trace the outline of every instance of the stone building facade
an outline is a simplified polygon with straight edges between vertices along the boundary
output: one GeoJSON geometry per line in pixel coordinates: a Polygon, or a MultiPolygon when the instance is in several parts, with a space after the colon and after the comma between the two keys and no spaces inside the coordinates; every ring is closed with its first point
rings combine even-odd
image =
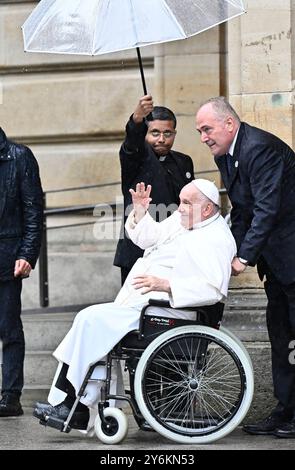
{"type": "MultiPolygon", "coordinates": [[[[21,26],[37,3],[29,0],[0,0],[0,124],[11,138],[30,145],[39,161],[44,190],[120,182],[118,152],[124,133],[125,123],[142,93],[135,50],[95,57],[38,54],[24,53],[21,26]]],[[[192,156],[197,172],[220,183],[219,176],[210,153],[200,142],[194,126],[194,115],[200,103],[211,96],[226,95],[239,112],[242,119],[275,133],[292,146],[294,137],[294,37],[292,33],[295,13],[295,0],[246,0],[247,14],[186,40],[142,48],[142,52],[148,90],[153,95],[155,103],[165,105],[175,110],[178,120],[178,132],[175,148],[192,156]]],[[[120,184],[89,190],[48,194],[49,207],[111,202],[120,194],[120,184]]],[[[233,286],[260,286],[252,269],[233,282],[233,286]]]]}

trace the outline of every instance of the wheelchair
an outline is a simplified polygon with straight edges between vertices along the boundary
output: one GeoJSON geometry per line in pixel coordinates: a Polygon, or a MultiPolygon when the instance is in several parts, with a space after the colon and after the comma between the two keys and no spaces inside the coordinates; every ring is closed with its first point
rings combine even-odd
{"type": "Polygon", "coordinates": [[[48,422],[47,424],[64,432],[70,432],[70,420],[81,397],[88,383],[95,381],[91,377],[95,368],[99,365],[106,365],[106,377],[101,388],[101,396],[94,424],[94,430],[100,441],[106,444],[116,444],[122,441],[127,434],[128,422],[125,414],[121,409],[110,406],[110,400],[123,400],[129,403],[136,421],[141,429],[155,431],[174,442],[188,444],[203,444],[210,443],[225,436],[235,429],[243,420],[250,406],[253,396],[254,384],[252,363],[247,350],[235,335],[223,327],[217,328],[218,319],[221,319],[224,305],[220,303],[211,306],[186,308],[180,310],[196,312],[196,320],[183,320],[175,318],[146,314],[150,307],[163,307],[173,309],[168,302],[151,300],[142,308],[138,330],[128,333],[113,349],[108,355],[105,361],[100,361],[91,366],[80,389],[76,400],[66,421],[61,423],[48,422]],[[129,389],[122,395],[110,393],[113,365],[115,361],[124,361],[129,375],[129,389]]]}

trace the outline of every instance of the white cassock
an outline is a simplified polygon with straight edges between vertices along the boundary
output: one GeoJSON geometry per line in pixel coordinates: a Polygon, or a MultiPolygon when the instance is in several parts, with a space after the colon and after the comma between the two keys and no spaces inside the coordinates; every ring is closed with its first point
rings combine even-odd
{"type": "MultiPolygon", "coordinates": [[[[212,305],[226,298],[231,272],[231,262],[236,253],[236,244],[228,226],[219,213],[195,226],[192,230],[187,230],[181,225],[179,212],[175,212],[161,223],[156,223],[148,213],[142,218],[138,224],[134,224],[134,212],[129,215],[125,227],[132,241],[145,250],[144,257],[137,260],[114,302],[90,306],[78,313],[70,330],[53,354],[60,363],[48,399],[49,403],[56,405],[65,399],[65,393],[57,389],[54,385],[62,363],[69,364],[67,378],[78,392],[88,370],[91,365],[104,358],[111,349],[129,332],[138,328],[141,308],[151,299],[169,300],[172,307],[178,309],[182,307],[212,305]],[[143,295],[131,285],[134,276],[140,274],[151,275],[170,280],[171,294],[153,291],[143,295]]],[[[92,383],[87,386],[81,402],[89,406],[96,404],[99,399],[99,387],[92,383]]],[[[192,313],[179,310],[161,309],[161,315],[183,318],[191,318],[192,313]]],[[[105,371],[102,366],[95,368],[94,377],[104,379],[105,371]]],[[[148,309],[149,314],[159,314],[159,308],[148,309]]]]}

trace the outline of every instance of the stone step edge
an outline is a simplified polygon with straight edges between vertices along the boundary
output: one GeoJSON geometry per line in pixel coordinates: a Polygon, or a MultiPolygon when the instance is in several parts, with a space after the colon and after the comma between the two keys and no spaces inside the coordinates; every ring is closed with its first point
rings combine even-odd
{"type": "MultiPolygon", "coordinates": [[[[60,311],[62,312],[46,313],[37,313],[39,312],[34,313],[30,312],[26,313],[25,310],[22,314],[22,321],[25,323],[29,323],[36,322],[36,320],[40,321],[53,322],[57,322],[61,323],[63,322],[72,321],[74,316],[78,313],[78,310],[71,312],[66,312],[60,311]]],[[[224,315],[229,316],[240,314],[248,314],[252,312],[253,314],[265,315],[265,309],[257,307],[245,306],[247,307],[232,307],[224,309],[224,315]]]]}
{"type": "MultiPolygon", "coordinates": [[[[35,355],[44,355],[44,356],[48,355],[55,359],[52,355],[53,350],[39,351],[41,350],[27,350],[26,353],[26,355],[34,356],[35,355]]],[[[257,347],[257,348],[261,347],[265,347],[265,343],[269,343],[269,341],[261,341],[263,340],[258,341],[248,340],[250,341],[243,340],[241,341],[249,343],[249,345],[253,344],[253,347],[257,347]]],[[[248,330],[230,330],[234,333],[238,332],[242,332],[244,333],[248,330]]]]}
{"type": "Polygon", "coordinates": [[[42,390],[49,390],[51,388],[51,384],[49,385],[45,384],[34,384],[36,385],[31,384],[27,383],[29,384],[25,384],[23,388],[23,392],[28,391],[33,391],[41,389],[42,390]]]}
{"type": "Polygon", "coordinates": [[[39,350],[27,349],[25,354],[28,355],[45,355],[43,356],[50,355],[51,357],[53,350],[39,350]]]}
{"type": "MultiPolygon", "coordinates": [[[[83,307],[79,310],[68,311],[66,312],[62,310],[54,312],[41,312],[35,311],[37,312],[28,311],[24,310],[21,317],[27,321],[33,321],[37,317],[40,319],[44,318],[50,320],[50,316],[51,318],[56,320],[55,316],[59,316],[63,315],[65,317],[77,314],[81,310],[88,307],[83,307]]],[[[265,314],[265,310],[266,306],[257,306],[248,305],[244,306],[229,306],[225,307],[224,312],[228,314],[239,311],[243,313],[244,311],[248,313],[253,310],[253,313],[261,312],[261,313],[265,314]]],[[[108,300],[105,302],[100,302],[96,305],[101,305],[104,303],[109,303],[113,301],[108,300]]],[[[97,304],[91,304],[92,306],[97,304]]]]}

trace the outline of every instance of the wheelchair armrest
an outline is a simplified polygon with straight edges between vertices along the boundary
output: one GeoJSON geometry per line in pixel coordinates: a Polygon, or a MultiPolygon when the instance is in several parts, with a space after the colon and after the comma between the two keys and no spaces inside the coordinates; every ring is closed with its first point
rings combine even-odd
{"type": "MultiPolygon", "coordinates": [[[[148,306],[147,304],[144,308],[145,310],[150,306],[156,306],[169,308],[173,309],[173,308],[169,302],[169,301],[153,299],[149,299],[148,306]]],[[[178,310],[191,311],[196,311],[201,308],[200,307],[194,306],[190,307],[179,307],[178,310]]]]}
{"type": "Polygon", "coordinates": [[[148,308],[150,306],[154,306],[165,307],[172,308],[169,302],[170,301],[155,299],[149,299],[148,305],[145,307],[148,308]]]}
{"type": "MultiPolygon", "coordinates": [[[[224,308],[224,304],[221,302],[217,302],[216,304],[204,306],[202,307],[198,306],[186,307],[179,307],[178,310],[196,312],[198,321],[202,320],[204,325],[211,326],[214,328],[219,324],[222,318],[224,308]]],[[[173,309],[169,302],[165,300],[149,299],[149,302],[142,308],[140,317],[138,334],[138,338],[142,340],[142,334],[143,328],[144,318],[146,311],[149,307],[154,306],[165,308],[169,308],[173,309]]]]}
{"type": "MultiPolygon", "coordinates": [[[[173,309],[173,308],[169,302],[164,300],[150,299],[149,298],[149,302],[147,306],[144,307],[148,308],[150,306],[156,306],[169,308],[173,309]]],[[[197,306],[192,306],[190,307],[179,307],[178,310],[189,311],[196,311],[201,308],[197,306]]]]}
{"type": "Polygon", "coordinates": [[[152,306],[164,307],[168,307],[172,308],[169,302],[170,301],[154,299],[149,299],[148,304],[144,305],[141,311],[140,319],[139,322],[138,339],[140,340],[142,337],[143,325],[145,313],[148,308],[152,306]]]}
{"type": "MultiPolygon", "coordinates": [[[[145,314],[147,309],[152,306],[160,307],[165,308],[169,308],[173,309],[174,308],[170,305],[169,301],[157,299],[149,299],[148,304],[147,304],[142,308],[140,317],[139,326],[138,337],[139,341],[142,337],[142,335],[144,316],[145,314]]],[[[199,307],[195,306],[197,307],[181,307],[181,310],[186,311],[198,312],[199,307]]]]}

